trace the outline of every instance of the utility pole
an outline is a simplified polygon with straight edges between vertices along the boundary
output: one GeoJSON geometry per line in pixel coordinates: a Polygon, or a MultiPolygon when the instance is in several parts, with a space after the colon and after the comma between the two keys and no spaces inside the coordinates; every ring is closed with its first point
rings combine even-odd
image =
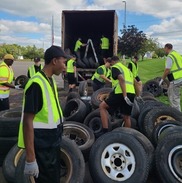
{"type": "Polygon", "coordinates": [[[126,28],[126,1],[121,1],[123,2],[125,6],[124,7],[124,17],[123,30],[127,29],[126,28]]]}

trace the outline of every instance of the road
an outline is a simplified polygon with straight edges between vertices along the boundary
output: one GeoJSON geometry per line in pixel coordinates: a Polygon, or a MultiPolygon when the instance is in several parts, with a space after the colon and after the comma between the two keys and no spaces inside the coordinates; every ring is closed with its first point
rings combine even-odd
{"type": "MultiPolygon", "coordinates": [[[[33,64],[35,63],[32,61],[14,61],[13,65],[12,67],[14,71],[15,77],[18,77],[20,75],[27,75],[28,67],[32,65],[33,64]]],[[[59,88],[63,88],[64,86],[63,81],[61,75],[57,76],[54,75],[55,78],[58,86],[59,88]]],[[[40,63],[44,65],[44,63],[42,62],[40,63]]]]}

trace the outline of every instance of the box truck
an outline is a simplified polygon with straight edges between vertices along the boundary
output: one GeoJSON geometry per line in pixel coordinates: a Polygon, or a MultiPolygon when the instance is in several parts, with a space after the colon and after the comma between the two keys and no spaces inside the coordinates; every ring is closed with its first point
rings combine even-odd
{"type": "Polygon", "coordinates": [[[101,55],[101,46],[100,48],[102,34],[103,35],[109,38],[109,45],[108,56],[112,56],[117,54],[118,38],[118,19],[117,14],[115,10],[78,10],[80,11],[75,10],[69,11],[71,10],[63,10],[62,13],[62,20],[61,33],[62,37],[61,42],[62,40],[61,46],[62,44],[63,49],[70,53],[74,54],[74,50],[75,44],[78,38],[81,38],[83,43],[89,43],[88,47],[81,47],[81,59],[77,60],[77,76],[78,83],[83,80],[87,80],[89,82],[95,70],[99,65],[103,63],[101,55]]]}

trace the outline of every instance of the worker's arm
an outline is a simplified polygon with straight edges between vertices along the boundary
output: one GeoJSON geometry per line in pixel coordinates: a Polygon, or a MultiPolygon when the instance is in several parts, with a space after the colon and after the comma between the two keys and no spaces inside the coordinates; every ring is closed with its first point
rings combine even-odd
{"type": "Polygon", "coordinates": [[[140,95],[140,89],[139,89],[137,80],[134,78],[134,85],[136,96],[139,97],[140,95]]]}
{"type": "Polygon", "coordinates": [[[35,116],[35,114],[31,113],[24,113],[23,122],[23,131],[24,139],[26,154],[26,160],[27,162],[31,162],[35,161],[35,157],[34,144],[34,133],[33,124],[33,120],[35,116]]]}
{"type": "Polygon", "coordinates": [[[124,99],[127,95],[126,90],[126,86],[124,77],[120,74],[119,76],[118,74],[118,77],[119,83],[123,93],[123,94],[124,99]]]}
{"type": "Polygon", "coordinates": [[[76,79],[77,75],[76,66],[74,66],[74,76],[76,79]]]}
{"type": "Polygon", "coordinates": [[[162,78],[164,80],[170,72],[170,69],[168,68],[167,67],[164,71],[162,78]]]}
{"type": "Polygon", "coordinates": [[[100,75],[100,77],[106,81],[106,82],[111,83],[111,80],[109,79],[104,75],[100,75]]]}
{"type": "Polygon", "coordinates": [[[11,84],[7,82],[5,83],[3,83],[1,84],[10,88],[15,88],[15,85],[11,84]]]}

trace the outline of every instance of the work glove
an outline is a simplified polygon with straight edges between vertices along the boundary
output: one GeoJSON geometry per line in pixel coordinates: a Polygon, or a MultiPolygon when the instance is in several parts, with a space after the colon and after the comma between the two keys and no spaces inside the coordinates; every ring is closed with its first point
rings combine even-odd
{"type": "Polygon", "coordinates": [[[15,85],[15,89],[19,89],[18,90],[22,89],[21,86],[22,85],[15,85]]]}
{"type": "Polygon", "coordinates": [[[37,178],[38,178],[39,172],[39,170],[36,160],[33,162],[25,162],[24,174],[26,175],[33,176],[37,178]]]}
{"type": "Polygon", "coordinates": [[[129,106],[132,106],[133,104],[127,96],[125,96],[124,99],[129,106]]]}
{"type": "Polygon", "coordinates": [[[162,78],[159,82],[159,86],[161,86],[161,84],[162,84],[164,80],[162,78]]]}
{"type": "Polygon", "coordinates": [[[143,101],[143,98],[140,96],[138,96],[136,97],[137,101],[143,101]]]}

